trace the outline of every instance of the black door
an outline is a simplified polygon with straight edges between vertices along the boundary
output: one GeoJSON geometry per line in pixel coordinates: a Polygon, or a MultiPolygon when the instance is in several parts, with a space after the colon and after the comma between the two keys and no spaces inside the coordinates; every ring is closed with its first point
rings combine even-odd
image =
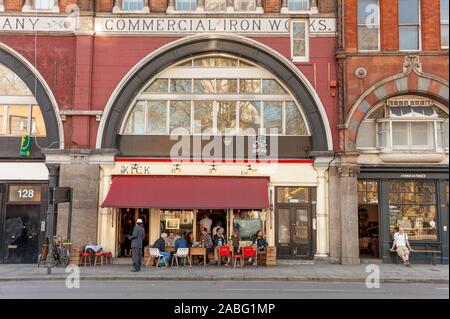
{"type": "Polygon", "coordinates": [[[307,206],[303,207],[294,207],[278,208],[276,213],[277,217],[277,254],[280,259],[309,259],[313,257],[312,246],[312,223],[311,208],[307,206]]]}
{"type": "Polygon", "coordinates": [[[26,263],[36,263],[39,252],[40,220],[40,215],[41,205],[7,205],[4,227],[4,231],[2,247],[3,263],[15,264],[26,263]]]}

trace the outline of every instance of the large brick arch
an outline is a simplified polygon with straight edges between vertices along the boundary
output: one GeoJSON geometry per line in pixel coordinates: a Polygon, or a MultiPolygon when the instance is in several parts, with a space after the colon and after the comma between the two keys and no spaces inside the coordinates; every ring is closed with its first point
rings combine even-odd
{"type": "Polygon", "coordinates": [[[357,134],[360,125],[370,111],[376,106],[390,98],[403,95],[417,95],[427,97],[433,99],[447,107],[449,106],[449,82],[432,75],[422,73],[418,61],[410,61],[405,64],[405,72],[388,78],[378,82],[361,95],[357,101],[353,105],[349,112],[345,125],[344,143],[346,151],[355,151],[357,134]]]}
{"type": "Polygon", "coordinates": [[[15,51],[4,44],[0,42],[0,63],[4,65],[14,72],[27,86],[29,88],[37,102],[43,115],[47,134],[48,148],[58,149],[59,148],[64,148],[64,140],[63,127],[59,115],[57,103],[49,87],[43,78],[39,73],[25,58],[15,51]]]}
{"type": "Polygon", "coordinates": [[[332,151],[332,143],[331,130],[325,110],[315,90],[304,76],[286,59],[276,52],[253,40],[239,36],[233,35],[214,34],[207,37],[203,36],[195,36],[187,37],[169,44],[152,53],[141,61],[122,81],[118,86],[108,102],[97,135],[97,148],[118,148],[117,141],[121,125],[128,109],[136,95],[141,91],[142,87],[161,72],[175,63],[188,57],[200,54],[222,52],[246,58],[270,72],[280,79],[302,106],[312,134],[312,147],[311,151],[320,152],[332,151]]]}

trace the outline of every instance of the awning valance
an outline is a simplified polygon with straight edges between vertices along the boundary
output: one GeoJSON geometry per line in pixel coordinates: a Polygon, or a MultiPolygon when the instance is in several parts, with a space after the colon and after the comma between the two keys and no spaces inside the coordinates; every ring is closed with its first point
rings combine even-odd
{"type": "Polygon", "coordinates": [[[215,177],[193,176],[113,176],[110,190],[101,207],[136,208],[195,209],[263,209],[269,207],[269,197],[268,193],[269,179],[264,177],[215,177]]]}

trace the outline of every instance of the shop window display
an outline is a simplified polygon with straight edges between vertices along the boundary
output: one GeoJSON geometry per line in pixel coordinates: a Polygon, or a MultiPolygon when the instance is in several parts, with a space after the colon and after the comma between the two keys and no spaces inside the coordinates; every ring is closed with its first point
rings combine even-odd
{"type": "Polygon", "coordinates": [[[239,210],[234,212],[234,216],[233,225],[234,229],[238,231],[240,235],[242,241],[246,241],[250,240],[253,235],[255,235],[258,230],[263,230],[264,222],[264,215],[262,211],[248,210],[239,210]]]}
{"type": "Polygon", "coordinates": [[[392,235],[397,227],[402,227],[409,236],[410,240],[437,240],[437,192],[435,182],[423,181],[390,181],[389,186],[390,228],[392,235]]]}

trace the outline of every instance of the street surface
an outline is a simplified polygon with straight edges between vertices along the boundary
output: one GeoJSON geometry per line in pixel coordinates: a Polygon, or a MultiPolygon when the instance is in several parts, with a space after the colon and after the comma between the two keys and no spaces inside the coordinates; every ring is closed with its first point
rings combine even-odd
{"type": "Polygon", "coordinates": [[[137,280],[125,281],[121,280],[109,281],[99,281],[91,280],[81,281],[79,289],[67,289],[63,280],[57,281],[10,281],[0,282],[0,299],[21,299],[38,298],[63,299],[80,298],[95,299],[99,298],[118,299],[147,299],[151,298],[164,299],[219,299],[306,299],[310,298],[325,299],[335,298],[344,299],[430,299],[449,299],[449,284],[389,283],[381,283],[380,289],[367,289],[364,283],[305,282],[255,281],[143,281],[137,280]]]}

